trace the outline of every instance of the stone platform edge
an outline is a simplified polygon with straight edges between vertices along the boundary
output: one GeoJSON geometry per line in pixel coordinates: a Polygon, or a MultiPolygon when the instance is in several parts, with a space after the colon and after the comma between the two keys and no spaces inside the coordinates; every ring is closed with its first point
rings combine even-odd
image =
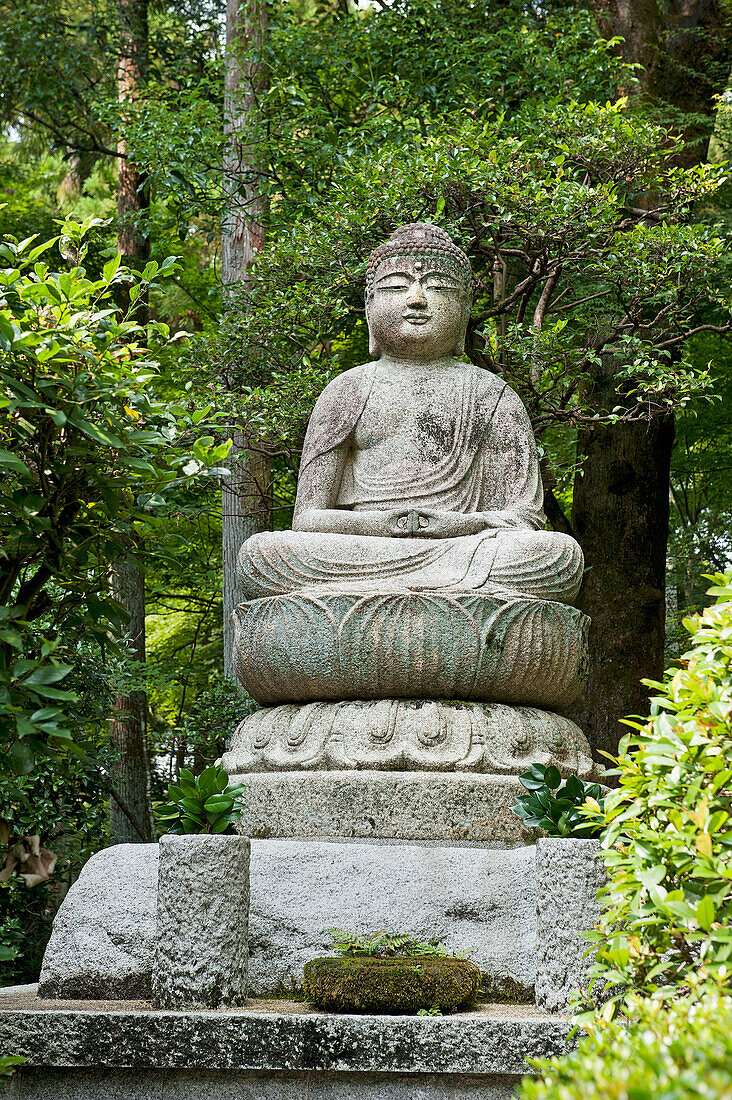
{"type": "Polygon", "coordinates": [[[310,1010],[306,1004],[283,1003],[279,1011],[276,1001],[254,1002],[240,1009],[182,1011],[156,1010],[145,1002],[67,1002],[35,1000],[35,985],[0,991],[0,1051],[25,1058],[27,1067],[308,1071],[416,1074],[522,1075],[532,1070],[529,1060],[566,1054],[572,1045],[569,1020],[525,1005],[483,1005],[475,1010],[442,1017],[326,1014],[310,1010]]]}

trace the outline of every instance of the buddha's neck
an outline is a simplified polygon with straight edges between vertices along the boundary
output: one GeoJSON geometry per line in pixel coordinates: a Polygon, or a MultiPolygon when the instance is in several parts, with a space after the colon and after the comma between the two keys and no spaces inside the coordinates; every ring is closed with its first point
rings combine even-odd
{"type": "Polygon", "coordinates": [[[393,358],[388,355],[383,355],[377,360],[379,370],[391,375],[404,374],[416,374],[422,372],[433,372],[446,369],[454,369],[457,360],[450,356],[445,356],[434,360],[412,359],[403,357],[393,358]]]}

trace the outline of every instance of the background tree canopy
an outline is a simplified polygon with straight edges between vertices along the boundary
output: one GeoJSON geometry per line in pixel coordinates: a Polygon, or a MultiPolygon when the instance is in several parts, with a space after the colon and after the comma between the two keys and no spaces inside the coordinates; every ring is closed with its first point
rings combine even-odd
{"type": "Polygon", "coordinates": [[[332,375],[368,358],[363,296],[365,256],[398,224],[419,219],[439,223],[469,252],[476,279],[467,357],[506,378],[526,402],[539,440],[550,524],[579,538],[589,564],[581,605],[592,617],[592,696],[577,715],[597,750],[617,747],[620,716],[648,710],[641,675],[659,679],[664,665],[665,582],[668,567],[671,657],[682,615],[701,604],[700,571],[726,565],[730,522],[729,337],[729,201],[723,124],[707,161],[716,97],[724,92],[732,60],[725,12],[707,3],[672,12],[649,6],[629,34],[621,8],[603,4],[601,14],[574,2],[411,0],[350,4],[319,0],[241,0],[241,39],[229,46],[243,73],[237,99],[224,97],[225,7],[209,0],[32,0],[22,6],[0,3],[0,231],[7,238],[0,259],[0,461],[3,465],[3,733],[0,805],[8,849],[36,834],[59,858],[51,877],[28,891],[14,871],[3,897],[5,957],[14,977],[32,976],[53,907],[93,845],[107,842],[100,823],[121,797],[134,838],[147,827],[140,819],[184,765],[197,771],[216,759],[235,720],[252,704],[222,677],[222,517],[218,483],[232,437],[263,457],[260,499],[246,502],[278,527],[289,526],[303,429],[316,396],[332,375]],[[129,698],[144,689],[147,727],[141,810],[127,801],[119,752],[108,737],[129,698]],[[228,224],[257,225],[260,256],[222,296],[222,217],[228,224]],[[126,561],[142,570],[147,650],[133,650],[130,618],[109,571],[126,561]],[[34,945],[17,958],[21,897],[24,923],[35,921],[34,945]]]}

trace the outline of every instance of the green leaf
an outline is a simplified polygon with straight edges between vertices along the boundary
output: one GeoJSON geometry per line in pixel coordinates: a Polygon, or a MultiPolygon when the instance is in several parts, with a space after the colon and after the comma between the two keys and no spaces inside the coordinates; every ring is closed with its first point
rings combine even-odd
{"type": "Polygon", "coordinates": [[[230,811],[233,805],[233,799],[225,795],[218,794],[210,797],[204,802],[204,807],[207,812],[213,812],[217,813],[230,811]]]}
{"type": "Polygon", "coordinates": [[[107,282],[111,282],[120,266],[121,262],[121,255],[118,251],[103,267],[103,277],[107,282]]]}
{"type": "Polygon", "coordinates": [[[35,761],[35,757],[32,749],[24,740],[17,740],[12,745],[9,753],[11,765],[16,774],[21,775],[29,774],[33,769],[35,761]]]}
{"type": "Polygon", "coordinates": [[[179,785],[184,795],[195,798],[198,794],[198,790],[192,771],[181,767],[179,774],[179,785]]]}
{"type": "Polygon", "coordinates": [[[547,768],[544,779],[546,784],[551,790],[559,787],[562,781],[560,771],[554,766],[552,766],[547,768]]]}
{"type": "Polygon", "coordinates": [[[68,690],[62,690],[50,686],[40,685],[35,685],[32,689],[34,693],[48,699],[52,699],[61,702],[72,702],[77,700],[78,696],[76,692],[68,690]]]}
{"type": "Polygon", "coordinates": [[[712,924],[715,919],[715,907],[710,895],[705,895],[698,904],[696,910],[696,918],[701,928],[706,931],[710,931],[712,924]]]}
{"type": "Polygon", "coordinates": [[[63,680],[72,670],[73,666],[64,664],[57,663],[53,665],[41,665],[23,679],[24,686],[38,687],[37,686],[53,684],[63,680]]]}
{"type": "Polygon", "coordinates": [[[181,804],[186,813],[196,818],[199,822],[203,822],[203,810],[201,801],[197,798],[191,798],[187,797],[182,800],[181,804]]]}
{"type": "Polygon", "coordinates": [[[31,477],[31,472],[28,466],[16,455],[6,450],[0,449],[0,466],[4,467],[5,469],[31,477]]]}
{"type": "Polygon", "coordinates": [[[123,446],[122,441],[119,437],[108,430],[97,425],[87,420],[75,418],[70,422],[91,439],[105,446],[117,449],[123,446]]]}

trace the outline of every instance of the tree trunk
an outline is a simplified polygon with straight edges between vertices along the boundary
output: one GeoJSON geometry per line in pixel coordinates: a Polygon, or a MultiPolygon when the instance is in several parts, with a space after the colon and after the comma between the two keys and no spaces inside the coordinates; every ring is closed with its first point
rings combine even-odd
{"type": "MultiPolygon", "coordinates": [[[[715,96],[724,88],[729,70],[729,21],[723,0],[674,0],[671,4],[656,0],[592,0],[601,32],[607,37],[621,36],[623,41],[618,48],[624,60],[644,66],[633,75],[646,93],[662,103],[670,104],[682,111],[712,115],[715,107],[715,96]]],[[[695,160],[704,153],[697,151],[695,160]]],[[[630,87],[621,91],[633,91],[630,87]]]]}
{"type": "MultiPolygon", "coordinates": [[[[225,114],[228,139],[224,156],[223,175],[225,210],[222,222],[222,279],[226,306],[228,286],[246,281],[248,268],[264,244],[264,204],[257,187],[256,168],[242,135],[247,116],[255,104],[257,89],[261,87],[262,75],[255,57],[264,44],[267,24],[265,0],[227,0],[227,48],[225,78],[225,114]],[[245,55],[250,48],[256,52],[254,58],[245,55]]],[[[223,630],[224,634],[224,673],[234,680],[233,665],[234,637],[232,611],[242,600],[236,569],[236,559],[242,543],[255,532],[269,529],[271,522],[271,461],[264,448],[257,448],[255,439],[248,447],[247,433],[243,431],[234,433],[234,446],[229,461],[233,475],[222,483],[223,630]]]]}
{"type": "MultiPolygon", "coordinates": [[[[584,729],[594,752],[616,753],[619,739],[627,729],[620,724],[621,717],[648,713],[648,690],[639,683],[641,678],[660,679],[664,666],[666,553],[669,525],[669,481],[674,432],[673,417],[655,415],[650,422],[596,426],[579,433],[577,453],[583,465],[574,485],[573,529],[584,550],[587,567],[579,604],[592,620],[590,632],[590,673],[587,697],[572,715],[584,729]]],[[[691,144],[679,159],[687,166],[705,160],[708,132],[698,124],[698,115],[713,115],[715,94],[724,89],[729,69],[728,20],[720,0],[675,0],[670,6],[657,0],[593,0],[602,34],[624,38],[618,48],[626,61],[643,65],[622,93],[633,94],[638,87],[655,102],[682,112],[697,112],[697,121],[690,125],[680,116],[673,119],[691,144]]],[[[608,374],[598,384],[605,389],[599,405],[608,409],[622,403],[608,374]]]]}
{"type": "MultiPolygon", "coordinates": [[[[591,619],[589,681],[586,697],[571,714],[587,735],[597,760],[608,763],[599,753],[616,754],[619,739],[628,729],[619,723],[624,716],[648,714],[648,690],[639,682],[643,678],[660,679],[664,666],[666,556],[669,521],[669,481],[674,432],[673,416],[656,417],[648,421],[593,425],[579,432],[578,451],[584,462],[574,484],[572,526],[585,554],[586,571],[578,605],[591,619]]],[[[610,373],[595,396],[602,408],[620,404],[610,373]]]]}
{"type": "MultiPolygon", "coordinates": [[[[147,744],[147,702],[145,691],[135,691],[128,695],[117,698],[110,726],[110,738],[119,753],[119,759],[112,769],[113,792],[119,794],[119,801],[112,795],[110,799],[110,823],[112,835],[116,843],[150,841],[154,835],[150,796],[150,771],[147,744]]],[[[129,630],[131,637],[129,652],[133,659],[141,662],[145,661],[145,592],[144,579],[138,565],[131,556],[125,555],[116,562],[112,575],[111,594],[125,609],[130,616],[129,630]]]]}
{"type": "MultiPolygon", "coordinates": [[[[116,698],[110,729],[111,740],[121,755],[113,770],[113,791],[110,801],[110,822],[112,835],[118,843],[150,840],[155,836],[150,797],[150,768],[147,745],[147,698],[144,690],[116,698]]],[[[118,218],[117,243],[124,264],[137,267],[144,265],[149,252],[144,219],[150,204],[143,174],[129,161],[126,141],[122,137],[118,144],[118,218]]],[[[148,45],[148,21],[147,0],[119,0],[120,34],[118,76],[118,96],[123,129],[126,104],[135,102],[147,69],[148,45]]],[[[124,554],[113,566],[112,593],[130,616],[131,652],[135,660],[145,662],[145,590],[144,579],[134,559],[124,554]]],[[[125,312],[130,305],[128,284],[120,284],[120,306],[125,312]]],[[[134,312],[140,321],[146,320],[146,303],[139,298],[134,312]]]]}
{"type": "MultiPolygon", "coordinates": [[[[127,141],[122,135],[118,142],[118,220],[117,243],[124,264],[135,267],[144,266],[149,255],[146,218],[149,208],[149,193],[145,175],[129,159],[127,141]]],[[[148,0],[119,0],[120,28],[120,52],[118,68],[118,95],[123,131],[125,120],[125,104],[135,105],[147,70],[148,60],[148,0]]],[[[128,284],[120,284],[124,300],[122,304],[125,309],[129,306],[128,284]]],[[[144,321],[146,304],[140,300],[139,311],[144,321]]]]}

